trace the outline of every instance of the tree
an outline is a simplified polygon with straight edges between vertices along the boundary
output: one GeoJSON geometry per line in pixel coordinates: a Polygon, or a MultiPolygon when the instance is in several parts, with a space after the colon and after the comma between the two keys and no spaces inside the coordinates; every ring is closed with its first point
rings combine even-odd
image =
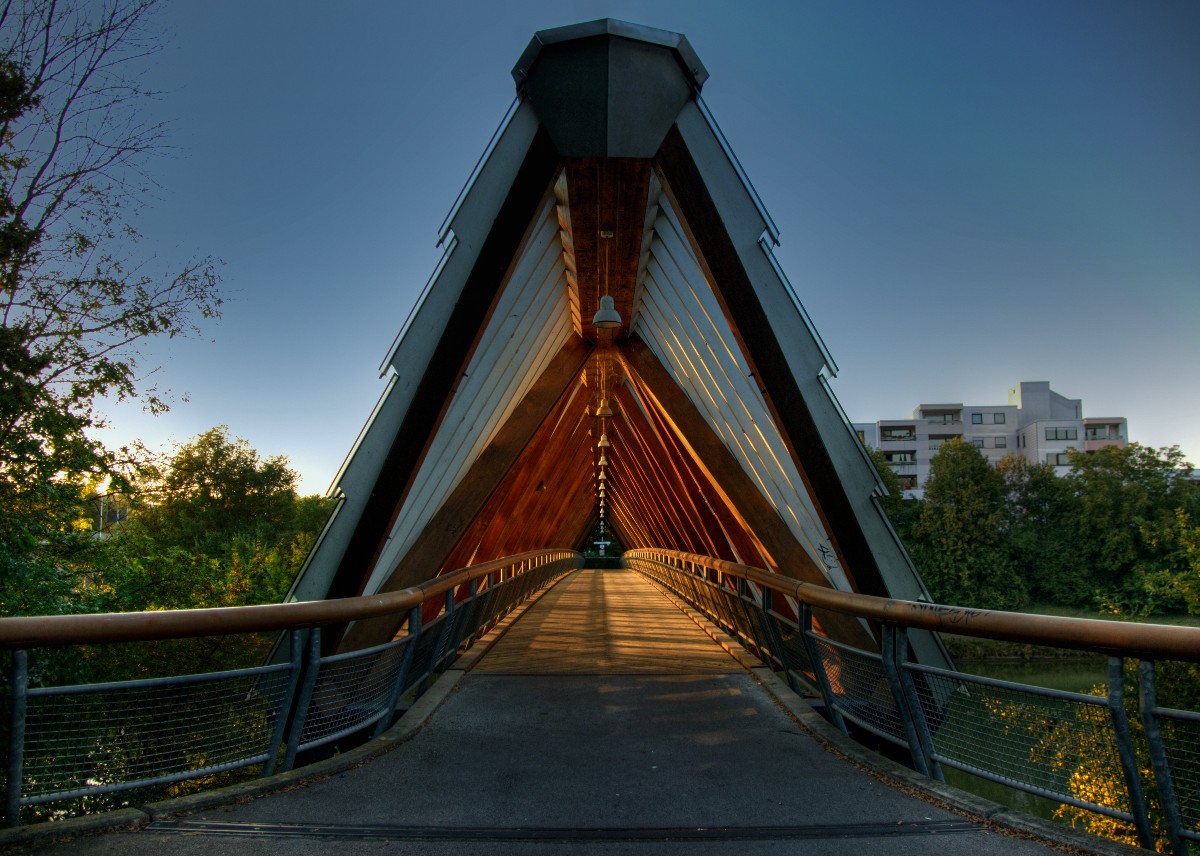
{"type": "Polygon", "coordinates": [[[1168,530],[1173,526],[1179,508],[1193,518],[1200,517],[1200,494],[1187,477],[1192,469],[1177,446],[1157,450],[1132,442],[1126,448],[1108,447],[1087,454],[1073,450],[1068,453],[1073,471],[1065,478],[1079,502],[1073,534],[1074,547],[1092,575],[1095,587],[1118,599],[1140,591],[1142,585],[1134,572],[1136,568],[1154,564],[1162,558],[1153,538],[1146,538],[1144,532],[1168,530]]]}
{"type": "Polygon", "coordinates": [[[1020,455],[1010,455],[998,462],[997,471],[1003,480],[1006,502],[1005,541],[1014,566],[1034,600],[1061,605],[1090,605],[1095,594],[1094,587],[1074,545],[1074,533],[1078,501],[1068,482],[1056,476],[1053,467],[1047,464],[1032,462],[1020,455]]]}
{"type": "Polygon", "coordinates": [[[926,484],[924,505],[913,529],[910,550],[934,598],[940,602],[966,606],[1005,609],[1023,605],[1027,598],[1022,582],[1015,572],[1003,542],[1005,514],[1004,486],[1001,477],[974,446],[957,438],[943,444],[931,461],[931,474],[926,484]]]}
{"type": "Polygon", "coordinates": [[[145,29],[156,0],[0,0],[0,393],[0,495],[9,514],[27,512],[36,519],[48,486],[65,474],[100,474],[112,470],[113,457],[85,433],[104,422],[94,405],[98,397],[139,398],[155,412],[168,406],[157,389],[139,389],[143,378],[141,346],[150,338],[195,333],[199,321],[219,315],[218,276],[212,258],[193,259],[173,270],[157,271],[133,254],[138,236],[131,223],[148,180],[143,170],[149,156],[162,149],[164,126],[142,122],[138,109],[150,94],[138,81],[137,71],[154,46],[145,29]]]}
{"type": "Polygon", "coordinates": [[[298,475],[289,468],[286,457],[274,456],[263,459],[243,438],[231,439],[226,425],[212,428],[180,446],[158,468],[152,480],[144,487],[133,519],[138,527],[152,535],[158,543],[214,555],[226,553],[235,537],[253,536],[272,543],[293,533],[298,475]]]}
{"type": "Polygon", "coordinates": [[[867,448],[868,454],[887,490],[887,495],[881,498],[881,504],[894,528],[903,541],[907,538],[912,527],[920,512],[921,504],[919,500],[904,499],[899,480],[887,459],[884,452],[876,448],[867,448]]]}

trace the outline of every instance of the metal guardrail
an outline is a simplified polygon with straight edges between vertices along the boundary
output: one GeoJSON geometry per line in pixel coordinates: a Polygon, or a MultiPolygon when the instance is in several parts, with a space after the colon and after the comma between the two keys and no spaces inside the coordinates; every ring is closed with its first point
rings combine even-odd
{"type": "Polygon", "coordinates": [[[1018,614],[886,599],[831,590],[734,563],[672,551],[642,548],[624,553],[626,565],[664,586],[702,611],[763,658],[783,670],[794,689],[805,689],[823,699],[827,715],[844,734],[852,725],[909,751],[916,770],[942,780],[943,765],[1134,825],[1141,846],[1154,850],[1155,835],[1143,785],[1157,794],[1158,819],[1175,854],[1188,856],[1188,841],[1200,841],[1200,713],[1159,707],[1155,691],[1155,660],[1200,662],[1200,629],[1018,614]],[[912,663],[905,633],[911,628],[1091,651],[1110,657],[1106,695],[1063,692],[912,663]],[[814,607],[855,616],[872,623],[881,650],[856,650],[814,630],[814,607]],[[1138,660],[1138,729],[1131,727],[1126,700],[1125,658],[1138,660]]]}
{"type": "Polygon", "coordinates": [[[449,666],[461,645],[470,644],[514,606],[583,562],[575,551],[549,550],[522,554],[456,571],[412,588],[375,596],[261,606],[142,613],[0,618],[0,647],[10,649],[9,737],[5,809],[7,826],[18,826],[21,807],[181,781],[261,763],[263,777],[293,768],[298,754],[372,727],[380,735],[391,723],[399,701],[410,693],[422,694],[435,672],[449,666]],[[291,652],[287,662],[231,671],[86,685],[45,687],[29,686],[29,648],[211,636],[289,630],[291,652]],[[408,613],[399,638],[373,648],[321,656],[321,627],[396,613],[408,613]]]}

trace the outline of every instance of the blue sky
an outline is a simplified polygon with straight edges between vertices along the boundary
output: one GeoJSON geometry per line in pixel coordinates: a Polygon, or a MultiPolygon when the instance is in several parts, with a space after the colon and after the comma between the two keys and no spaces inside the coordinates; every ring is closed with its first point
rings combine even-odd
{"type": "Polygon", "coordinates": [[[171,153],[150,165],[159,186],[138,222],[145,250],[163,263],[209,253],[224,259],[225,317],[197,340],[162,342],[146,350],[153,382],[188,398],[157,418],[129,405],[109,407],[111,445],[137,438],[161,449],[222,423],[265,454],[286,454],[309,492],[324,492],[383,388],[376,369],[437,261],[436,230],[515,93],[509,72],[535,30],[610,16],[685,33],[711,74],[703,94],[782,232],[777,255],[842,371],[832,386],[853,421],[906,417],[918,402],[1005,403],[1007,389],[1021,380],[1048,380],[1059,393],[1083,399],[1085,416],[1127,416],[1132,439],[1154,446],[1177,444],[1200,466],[1200,4],[1185,2],[902,0],[862,2],[574,2],[442,3],[177,0],[155,18],[164,38],[145,80],[162,94],[149,109],[171,124],[171,153]]]}

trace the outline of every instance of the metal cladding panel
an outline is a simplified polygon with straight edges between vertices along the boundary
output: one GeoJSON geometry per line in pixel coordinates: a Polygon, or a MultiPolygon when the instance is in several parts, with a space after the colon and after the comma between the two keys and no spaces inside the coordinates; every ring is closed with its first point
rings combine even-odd
{"type": "Polygon", "coordinates": [[[633,329],[641,336],[782,518],[818,568],[823,569],[831,586],[850,591],[850,584],[836,560],[833,547],[805,485],[787,449],[732,330],[688,243],[675,213],[663,198],[653,228],[643,282],[638,294],[633,329]]]}
{"type": "Polygon", "coordinates": [[[692,77],[682,64],[678,52],[669,46],[605,33],[542,46],[529,68],[523,71],[521,87],[563,157],[589,157],[594,156],[652,158],[677,115],[692,95],[692,77]]]}
{"type": "MultiPolygon", "coordinates": [[[[929,600],[929,595],[877,501],[880,481],[826,381],[829,359],[761,238],[769,225],[715,129],[694,102],[682,110],[658,157],[670,192],[672,181],[678,181],[687,208],[682,217],[695,216],[704,260],[703,267],[721,280],[717,283],[727,315],[735,320],[750,362],[756,366],[789,449],[804,469],[805,479],[820,496],[822,515],[859,591],[910,600],[929,600]]],[[[927,633],[911,637],[921,663],[949,663],[949,657],[937,639],[927,633]]]]}
{"type": "Polygon", "coordinates": [[[320,542],[293,585],[291,596],[302,601],[327,597],[339,567],[373,497],[373,490],[380,477],[390,448],[409,413],[423,373],[412,368],[429,365],[486,236],[539,132],[538,120],[530,108],[523,104],[511,117],[487,159],[486,170],[470,188],[456,212],[453,225],[457,238],[451,241],[436,274],[413,312],[413,321],[398,339],[388,361],[396,370],[329,492],[345,498],[336,517],[328,524],[320,542]]]}
{"type": "Polygon", "coordinates": [[[537,229],[533,232],[492,312],[488,324],[459,383],[363,593],[372,594],[387,577],[549,363],[574,332],[555,201],[552,195],[542,208],[537,229]]]}

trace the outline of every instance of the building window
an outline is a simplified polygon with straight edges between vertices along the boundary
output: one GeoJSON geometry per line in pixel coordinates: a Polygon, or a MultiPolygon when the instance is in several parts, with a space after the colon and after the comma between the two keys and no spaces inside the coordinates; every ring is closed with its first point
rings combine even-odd
{"type": "Polygon", "coordinates": [[[915,463],[915,451],[904,451],[900,452],[885,453],[885,458],[889,464],[911,464],[915,463]]]}
{"type": "Polygon", "coordinates": [[[915,432],[913,428],[909,427],[901,428],[885,428],[881,429],[880,438],[884,441],[903,441],[908,440],[910,441],[915,439],[915,432]]]}
{"type": "Polygon", "coordinates": [[[995,448],[1007,448],[1007,441],[1005,437],[995,437],[995,448]]]}
{"type": "Polygon", "coordinates": [[[994,424],[1005,424],[1006,418],[1005,414],[1001,412],[993,414],[993,420],[994,424]]]}
{"type": "Polygon", "coordinates": [[[1070,464],[1069,457],[1067,453],[1048,453],[1046,457],[1046,463],[1052,466],[1066,466],[1070,464]]]}
{"type": "Polygon", "coordinates": [[[983,413],[973,413],[971,416],[971,420],[972,424],[983,424],[983,413]]]}
{"type": "Polygon", "coordinates": [[[899,485],[901,490],[914,490],[917,486],[917,479],[915,475],[900,475],[898,478],[899,485]]]}
{"type": "Polygon", "coordinates": [[[971,442],[976,448],[980,449],[984,449],[984,442],[983,438],[972,438],[971,442]]]}
{"type": "Polygon", "coordinates": [[[1056,428],[1047,428],[1045,432],[1045,437],[1047,441],[1058,440],[1077,440],[1077,428],[1072,428],[1058,427],[1056,428]]]}

